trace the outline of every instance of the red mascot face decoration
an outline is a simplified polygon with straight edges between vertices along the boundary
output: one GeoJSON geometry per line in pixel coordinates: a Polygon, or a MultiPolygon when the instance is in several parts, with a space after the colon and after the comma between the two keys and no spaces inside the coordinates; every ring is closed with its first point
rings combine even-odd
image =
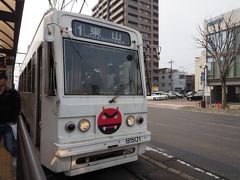
{"type": "Polygon", "coordinates": [[[120,127],[122,122],[122,117],[120,112],[118,108],[117,109],[111,108],[107,108],[106,110],[103,106],[103,109],[101,113],[99,114],[98,119],[98,127],[100,131],[104,134],[112,134],[116,132],[120,127]]]}

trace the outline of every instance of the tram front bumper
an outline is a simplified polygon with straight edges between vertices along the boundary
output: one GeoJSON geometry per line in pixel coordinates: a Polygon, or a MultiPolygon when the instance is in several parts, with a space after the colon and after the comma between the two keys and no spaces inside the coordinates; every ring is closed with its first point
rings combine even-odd
{"type": "Polygon", "coordinates": [[[131,146],[138,144],[145,144],[145,143],[150,141],[151,137],[151,132],[147,131],[146,132],[122,136],[113,137],[109,138],[109,137],[80,142],[73,143],[61,144],[55,143],[54,145],[56,146],[57,150],[55,154],[55,156],[59,158],[64,157],[74,156],[76,155],[89,153],[101,151],[106,150],[117,149],[122,147],[131,146]]]}
{"type": "Polygon", "coordinates": [[[150,141],[151,137],[151,133],[147,131],[147,132],[115,137],[107,138],[102,138],[81,142],[72,143],[64,144],[54,144],[56,148],[55,155],[48,167],[50,169],[55,172],[64,172],[67,176],[72,176],[105,168],[126,163],[138,160],[138,155],[139,155],[145,152],[145,147],[146,143],[150,141]]]}

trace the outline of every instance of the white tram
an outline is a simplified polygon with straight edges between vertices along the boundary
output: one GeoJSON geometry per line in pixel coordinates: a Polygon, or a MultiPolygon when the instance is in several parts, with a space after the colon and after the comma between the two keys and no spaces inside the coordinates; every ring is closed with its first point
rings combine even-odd
{"type": "Polygon", "coordinates": [[[130,28],[110,22],[88,16],[60,11],[51,10],[44,15],[32,41],[20,71],[21,75],[19,81],[19,91],[21,95],[23,112],[30,136],[39,154],[42,165],[55,172],[63,172],[67,175],[71,176],[117,165],[137,160],[139,155],[145,152],[145,144],[150,141],[150,133],[147,129],[147,113],[145,80],[142,39],[140,33],[130,28]]]}

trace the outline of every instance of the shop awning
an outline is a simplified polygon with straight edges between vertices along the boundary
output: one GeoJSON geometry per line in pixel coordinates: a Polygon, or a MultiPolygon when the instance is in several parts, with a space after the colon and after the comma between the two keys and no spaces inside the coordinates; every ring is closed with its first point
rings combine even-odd
{"type": "Polygon", "coordinates": [[[14,65],[16,57],[18,41],[19,37],[21,23],[24,4],[24,0],[0,0],[0,70],[4,70],[4,66],[9,65],[14,65]]]}

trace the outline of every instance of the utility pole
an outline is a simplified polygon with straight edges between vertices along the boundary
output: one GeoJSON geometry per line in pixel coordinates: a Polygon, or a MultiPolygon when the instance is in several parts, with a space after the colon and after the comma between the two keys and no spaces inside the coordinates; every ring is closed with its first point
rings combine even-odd
{"type": "Polygon", "coordinates": [[[167,62],[171,64],[171,68],[170,72],[171,76],[171,91],[173,91],[173,79],[172,75],[173,75],[172,69],[172,65],[174,62],[172,59],[171,61],[167,62]]]}

